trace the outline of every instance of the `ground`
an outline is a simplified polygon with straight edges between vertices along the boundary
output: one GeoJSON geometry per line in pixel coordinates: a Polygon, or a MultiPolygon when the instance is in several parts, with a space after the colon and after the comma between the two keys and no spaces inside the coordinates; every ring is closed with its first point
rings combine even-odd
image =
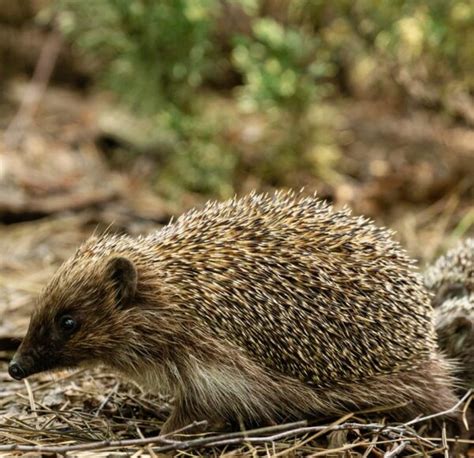
{"type": "MultiPolygon", "coordinates": [[[[91,232],[107,230],[135,235],[157,229],[174,215],[205,200],[202,196],[186,195],[178,202],[167,201],[153,191],[147,180],[154,161],[145,155],[136,160],[131,170],[112,166],[98,145],[101,133],[96,126],[103,101],[62,88],[49,88],[40,110],[26,130],[12,136],[11,120],[17,111],[18,93],[22,93],[21,85],[12,87],[2,105],[0,122],[5,134],[0,143],[0,266],[0,338],[20,337],[25,332],[36,295],[56,268],[91,232]]],[[[251,454],[328,456],[329,448],[335,456],[381,456],[392,449],[392,456],[413,456],[423,450],[426,456],[441,453],[445,444],[454,444],[454,436],[445,429],[429,438],[424,420],[409,427],[384,426],[383,412],[368,421],[364,414],[354,413],[331,423],[307,426],[303,424],[280,425],[244,435],[204,436],[183,435],[179,442],[161,439],[150,442],[139,438],[156,436],[169,408],[168,399],[146,395],[137,387],[99,369],[40,375],[23,382],[12,381],[6,371],[11,352],[0,352],[0,453],[11,455],[14,446],[34,447],[50,445],[50,452],[73,453],[75,444],[138,439],[138,442],[91,445],[96,450],[107,448],[132,454],[154,455],[163,451],[205,456],[251,454]]],[[[452,125],[441,116],[419,108],[408,113],[373,102],[347,103],[340,128],[346,141],[343,145],[344,154],[338,172],[342,178],[329,186],[316,182],[312,185],[338,206],[348,204],[358,213],[367,215],[397,231],[396,235],[414,258],[422,265],[461,237],[473,233],[474,133],[466,127],[452,125]]]]}

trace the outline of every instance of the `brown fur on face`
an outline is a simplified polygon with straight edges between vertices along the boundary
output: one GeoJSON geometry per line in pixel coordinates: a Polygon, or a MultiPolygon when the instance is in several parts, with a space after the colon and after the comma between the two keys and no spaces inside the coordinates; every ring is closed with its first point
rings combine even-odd
{"type": "Polygon", "coordinates": [[[393,412],[393,417],[429,413],[450,408],[457,401],[451,390],[450,366],[436,351],[429,299],[410,260],[387,231],[362,218],[352,217],[347,210],[336,211],[314,197],[301,198],[291,193],[278,193],[272,196],[252,195],[218,204],[208,204],[203,210],[189,212],[162,230],[141,238],[108,236],[90,239],[58,271],[42,295],[23,344],[14,359],[27,373],[100,361],[153,391],[169,391],[176,398],[176,407],[164,430],[170,431],[198,418],[213,421],[271,422],[287,418],[336,415],[354,409],[404,404],[393,412]],[[78,327],[66,335],[57,330],[63,316],[71,316],[78,327]]]}
{"type": "Polygon", "coordinates": [[[112,257],[89,263],[86,269],[80,269],[73,263],[67,263],[59,270],[38,301],[38,306],[32,316],[28,332],[21,345],[14,360],[22,367],[25,376],[46,370],[73,367],[85,362],[100,361],[107,357],[110,353],[118,350],[116,332],[120,330],[120,324],[126,317],[125,309],[134,300],[137,283],[137,274],[133,263],[122,257],[112,257]],[[73,329],[62,329],[62,323],[64,319],[74,320],[73,329]]]}

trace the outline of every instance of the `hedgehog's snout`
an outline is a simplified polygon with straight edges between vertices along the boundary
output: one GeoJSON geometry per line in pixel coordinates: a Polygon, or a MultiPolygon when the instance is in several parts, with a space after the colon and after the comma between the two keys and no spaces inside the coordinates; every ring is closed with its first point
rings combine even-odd
{"type": "Polygon", "coordinates": [[[12,360],[9,365],[8,369],[9,375],[13,378],[17,380],[21,380],[26,377],[26,372],[23,367],[14,360],[12,360]]]}
{"type": "Polygon", "coordinates": [[[38,372],[34,358],[22,354],[17,352],[9,364],[8,369],[9,375],[13,378],[17,380],[21,380],[34,373],[38,372]]]}
{"type": "Polygon", "coordinates": [[[21,345],[10,362],[8,368],[9,375],[13,378],[17,380],[21,380],[25,378],[42,370],[41,365],[42,359],[40,355],[35,352],[30,352],[29,350],[25,350],[21,345]]]}

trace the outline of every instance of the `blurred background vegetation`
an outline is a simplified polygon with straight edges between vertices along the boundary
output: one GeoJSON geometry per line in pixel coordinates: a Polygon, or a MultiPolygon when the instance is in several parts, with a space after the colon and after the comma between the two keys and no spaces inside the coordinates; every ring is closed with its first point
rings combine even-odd
{"type": "Polygon", "coordinates": [[[474,193],[471,173],[474,76],[474,8],[469,0],[330,0],[99,0],[92,2],[77,0],[2,2],[0,62],[3,87],[22,74],[31,76],[44,41],[52,32],[60,35],[63,42],[50,83],[102,101],[93,118],[95,144],[111,168],[125,173],[147,164],[139,173],[160,197],[180,210],[195,201],[212,197],[224,198],[254,189],[292,187],[316,190],[324,197],[390,223],[410,205],[422,205],[427,208],[441,200],[443,210],[455,194],[454,217],[443,229],[463,234],[471,229],[474,216],[467,203],[474,193]],[[30,56],[32,47],[39,51],[30,56]]]}
{"type": "Polygon", "coordinates": [[[417,101],[434,107],[453,117],[460,115],[456,101],[466,99],[474,88],[474,8],[470,2],[461,0],[406,1],[394,0],[325,1],[317,0],[161,0],[100,0],[96,2],[63,0],[51,6],[50,14],[56,14],[60,28],[77,48],[97,62],[96,82],[111,91],[136,114],[154,120],[152,128],[155,132],[166,131],[166,137],[174,140],[155,181],[161,191],[174,193],[184,190],[226,197],[239,190],[242,175],[251,167],[258,179],[276,186],[299,186],[300,173],[335,181],[341,152],[337,139],[337,101],[354,93],[386,98],[411,96],[417,101]],[[234,109],[249,114],[258,114],[265,127],[253,134],[267,147],[253,158],[245,158],[240,145],[227,141],[226,136],[234,120],[221,112],[214,97],[226,97],[234,109]]]}
{"type": "MultiPolygon", "coordinates": [[[[470,0],[0,0],[0,342],[24,335],[36,297],[60,264],[92,233],[126,233],[134,236],[155,230],[176,215],[207,200],[278,188],[303,188],[340,207],[345,205],[396,231],[395,236],[422,265],[462,238],[474,234],[474,6],[470,0]]],[[[161,406],[130,396],[129,388],[107,376],[85,372],[53,385],[49,374],[26,385],[13,385],[5,370],[11,355],[0,350],[0,444],[38,443],[107,438],[122,439],[156,435],[161,406]],[[62,412],[51,416],[52,408],[62,412]]]]}

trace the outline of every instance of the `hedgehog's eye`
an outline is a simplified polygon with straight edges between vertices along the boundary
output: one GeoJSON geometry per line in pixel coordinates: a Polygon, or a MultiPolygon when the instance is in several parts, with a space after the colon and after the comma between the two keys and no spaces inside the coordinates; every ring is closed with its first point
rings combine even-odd
{"type": "Polygon", "coordinates": [[[77,321],[69,315],[64,315],[60,317],[59,321],[59,325],[62,331],[66,333],[70,334],[76,330],[77,326],[77,321]]]}

